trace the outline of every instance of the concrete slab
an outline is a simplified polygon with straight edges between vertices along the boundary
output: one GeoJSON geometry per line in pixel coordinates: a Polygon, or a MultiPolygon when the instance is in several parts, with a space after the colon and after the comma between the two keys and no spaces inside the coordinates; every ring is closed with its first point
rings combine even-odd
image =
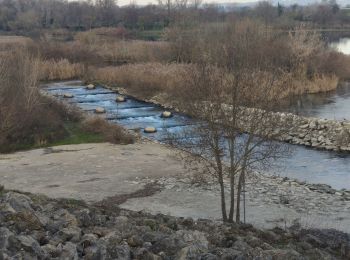
{"type": "Polygon", "coordinates": [[[153,178],[181,174],[183,170],[182,166],[174,157],[173,152],[156,143],[140,143],[129,145],[116,145],[104,143],[84,144],[59,146],[52,148],[41,149],[19,152],[12,154],[0,155],[0,183],[8,189],[15,189],[35,193],[42,193],[54,198],[61,197],[69,197],[94,202],[99,201],[109,196],[120,194],[131,193],[143,188],[142,184],[132,182],[139,178],[153,178]]]}

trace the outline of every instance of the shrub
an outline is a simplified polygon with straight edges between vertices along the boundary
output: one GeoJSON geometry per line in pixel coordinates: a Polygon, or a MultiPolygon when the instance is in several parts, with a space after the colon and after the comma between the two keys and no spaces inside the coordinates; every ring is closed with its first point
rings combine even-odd
{"type": "Polygon", "coordinates": [[[332,74],[337,76],[339,79],[344,80],[349,80],[350,78],[350,56],[334,51],[329,51],[323,53],[316,58],[315,57],[314,65],[320,73],[328,74],[328,75],[332,74]]]}
{"type": "Polygon", "coordinates": [[[121,127],[117,125],[114,125],[109,123],[105,120],[99,117],[94,117],[90,118],[87,118],[82,124],[82,130],[83,130],[89,133],[98,134],[102,134],[105,140],[105,141],[116,144],[129,144],[134,143],[134,137],[121,127]]]}
{"type": "Polygon", "coordinates": [[[68,134],[64,126],[64,120],[79,120],[79,114],[73,113],[63,105],[47,97],[41,95],[38,87],[39,71],[40,62],[23,49],[18,49],[8,53],[0,61],[0,137],[0,152],[8,152],[34,145],[43,145],[55,141],[64,137],[68,134]]]}

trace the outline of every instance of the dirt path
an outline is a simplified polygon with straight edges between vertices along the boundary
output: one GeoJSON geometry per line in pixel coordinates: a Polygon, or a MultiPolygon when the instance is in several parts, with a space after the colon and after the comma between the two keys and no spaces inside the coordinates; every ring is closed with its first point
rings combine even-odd
{"type": "MultiPolygon", "coordinates": [[[[174,152],[167,147],[154,143],[139,143],[131,145],[115,145],[103,143],[101,144],[92,144],[70,145],[44,149],[40,149],[4,155],[0,155],[0,183],[8,189],[14,189],[36,193],[41,193],[54,198],[62,197],[80,199],[93,203],[95,202],[117,204],[124,208],[135,210],[144,210],[154,213],[161,213],[184,217],[220,219],[219,191],[214,182],[206,185],[193,185],[191,177],[183,168],[182,164],[175,156],[174,152]]],[[[350,201],[343,196],[348,193],[341,192],[331,193],[314,191],[306,185],[281,178],[262,175],[257,175],[247,185],[247,221],[259,227],[273,227],[277,225],[282,227],[298,222],[307,227],[336,228],[350,233],[350,201]]]]}

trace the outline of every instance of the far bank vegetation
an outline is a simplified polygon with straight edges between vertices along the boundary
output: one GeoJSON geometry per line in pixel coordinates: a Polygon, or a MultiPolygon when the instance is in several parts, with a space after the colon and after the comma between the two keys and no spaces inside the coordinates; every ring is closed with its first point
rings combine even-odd
{"type": "MultiPolygon", "coordinates": [[[[184,85],[184,72],[196,69],[196,56],[205,50],[209,52],[218,52],[222,49],[235,49],[235,41],[244,35],[244,31],[249,31],[251,42],[247,42],[247,47],[252,55],[263,55],[270,68],[280,68],[289,73],[291,82],[289,90],[281,90],[280,97],[283,98],[292,95],[299,95],[305,93],[314,93],[334,90],[340,82],[350,78],[350,58],[329,48],[319,34],[305,27],[298,27],[291,31],[282,32],[265,26],[253,19],[235,19],[222,23],[189,24],[175,23],[164,31],[162,41],[131,40],[126,37],[115,36],[116,30],[104,29],[95,29],[90,31],[77,33],[72,41],[57,41],[46,37],[34,42],[24,37],[12,38],[23,45],[25,43],[33,50],[40,55],[40,80],[45,81],[75,79],[82,79],[125,88],[131,93],[146,97],[162,94],[167,94],[171,95],[170,91],[180,85],[184,85]]],[[[7,50],[11,37],[4,37],[0,46],[2,50],[7,50]]],[[[214,59],[210,63],[214,65],[219,61],[214,59]]]]}
{"type": "MultiPolygon", "coordinates": [[[[164,30],[160,39],[156,41],[148,41],[130,38],[124,29],[112,30],[105,28],[94,29],[90,31],[75,33],[70,41],[62,41],[48,37],[37,39],[14,36],[0,36],[0,56],[5,57],[16,48],[22,53],[27,53],[23,58],[16,56],[24,64],[3,59],[4,86],[16,84],[16,82],[5,82],[9,75],[16,75],[21,82],[17,87],[34,75],[28,87],[31,97],[23,105],[34,101],[40,105],[32,107],[37,109],[33,116],[44,112],[49,118],[44,121],[53,129],[62,130],[57,136],[64,136],[64,123],[60,124],[55,112],[45,113],[52,110],[42,107],[47,103],[37,100],[39,81],[82,79],[87,81],[125,88],[128,92],[141,98],[157,98],[165,102],[173,101],[176,91],[187,85],[190,73],[200,73],[200,57],[210,57],[205,66],[211,67],[212,78],[225,73],[227,78],[238,76],[234,74],[235,59],[229,60],[224,64],[219,59],[225,55],[231,57],[242,42],[249,52],[245,52],[250,63],[254,68],[254,59],[264,60],[264,65],[259,70],[259,77],[266,75],[265,81],[273,75],[273,81],[280,81],[279,75],[283,72],[284,87],[280,88],[281,84],[271,84],[273,95],[282,98],[305,93],[314,93],[334,90],[340,81],[350,79],[350,58],[329,48],[321,39],[319,34],[304,27],[297,27],[290,31],[274,30],[255,19],[249,18],[241,19],[233,18],[223,22],[208,23],[192,22],[190,16],[173,23],[164,30]],[[17,71],[9,71],[7,62],[15,63],[17,71]],[[27,71],[26,75],[22,75],[20,71],[27,71]]],[[[7,98],[0,101],[9,113],[2,120],[11,120],[2,125],[2,131],[9,131],[10,127],[7,123],[18,121],[25,114],[18,111],[31,111],[21,105],[16,108],[17,112],[11,112],[15,104],[9,104],[7,98]]],[[[19,123],[5,141],[10,143],[20,138],[12,134],[18,131],[23,136],[31,136],[22,131],[19,123]]],[[[3,98],[17,93],[8,92],[10,88],[2,88],[3,98]]],[[[256,91],[260,84],[255,84],[250,91],[256,91]]],[[[36,124],[37,118],[25,125],[36,124]]],[[[35,143],[34,136],[28,143],[35,143]]]]}
{"type": "MultiPolygon", "coordinates": [[[[86,79],[104,84],[113,85],[125,88],[130,93],[138,96],[147,98],[161,94],[171,96],[171,91],[185,84],[185,73],[197,69],[198,54],[205,51],[209,53],[218,53],[222,51],[235,51],[237,38],[247,37],[246,32],[249,31],[249,39],[246,43],[246,48],[249,48],[252,60],[258,56],[263,58],[267,64],[266,71],[274,71],[277,67],[289,74],[289,89],[275,89],[279,91],[280,98],[307,93],[315,93],[328,91],[336,89],[340,81],[350,79],[350,57],[329,49],[317,33],[300,28],[294,32],[286,33],[267,31],[265,27],[252,20],[243,20],[224,24],[206,25],[196,26],[190,29],[179,26],[169,29],[166,36],[170,43],[171,63],[167,63],[162,60],[155,62],[132,63],[119,66],[110,66],[90,69],[86,79]]],[[[213,57],[209,62],[214,66],[220,62],[213,57]]]]}

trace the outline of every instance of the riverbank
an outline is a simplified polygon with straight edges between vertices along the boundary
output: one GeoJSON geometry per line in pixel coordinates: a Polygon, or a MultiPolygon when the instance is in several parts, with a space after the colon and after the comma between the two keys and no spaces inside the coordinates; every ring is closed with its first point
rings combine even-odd
{"type": "MultiPolygon", "coordinates": [[[[2,184],[8,189],[14,189],[34,193],[41,193],[52,198],[63,198],[81,199],[91,203],[102,201],[120,205],[120,207],[137,211],[144,210],[154,214],[161,213],[181,217],[203,218],[215,220],[221,219],[218,188],[213,179],[206,178],[204,183],[198,183],[198,179],[191,173],[184,170],[181,160],[177,159],[177,151],[152,142],[145,142],[130,145],[94,144],[71,145],[0,155],[0,176],[2,184]]],[[[246,221],[260,228],[272,228],[276,226],[283,228],[298,223],[303,227],[314,228],[334,228],[350,233],[350,192],[336,190],[324,185],[314,185],[293,181],[285,178],[259,174],[249,176],[246,189],[247,212],[246,221]]]]}

